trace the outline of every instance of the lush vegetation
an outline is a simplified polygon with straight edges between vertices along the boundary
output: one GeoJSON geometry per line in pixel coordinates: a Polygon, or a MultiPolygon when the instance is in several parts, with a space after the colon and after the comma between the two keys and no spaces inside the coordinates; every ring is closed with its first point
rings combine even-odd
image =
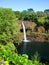
{"type": "Polygon", "coordinates": [[[13,9],[8,9],[0,8],[0,43],[7,44],[5,43],[11,42],[15,43],[17,40],[17,42],[22,40],[18,38],[20,38],[18,35],[22,36],[21,35],[20,30],[20,26],[17,20],[13,11],[11,10],[13,9]]]}
{"type": "Polygon", "coordinates": [[[17,19],[18,18],[18,20],[23,20],[25,24],[26,23],[25,27],[26,26],[26,29],[28,29],[26,33],[27,33],[27,36],[30,36],[31,38],[29,38],[31,41],[33,38],[32,38],[32,35],[35,38],[35,41],[37,39],[38,42],[38,39],[43,42],[49,42],[49,9],[45,9],[44,12],[43,11],[38,11],[36,12],[31,8],[30,9],[24,10],[21,13],[20,11],[14,11],[15,14],[17,19]],[[42,34],[43,33],[43,35],[42,36],[41,35],[39,36],[38,33],[42,34]],[[31,33],[35,32],[34,34],[31,33]],[[40,36],[42,37],[40,38],[40,36]],[[27,23],[27,22],[29,22],[27,23]],[[35,33],[37,33],[35,34],[35,33]],[[38,39],[37,38],[38,37],[38,39]],[[43,39],[41,40],[41,39],[43,39]],[[29,23],[29,24],[28,24],[29,23]],[[31,38],[32,38],[32,39],[31,38]],[[43,41],[42,40],[43,40],[43,41]]]}
{"type": "Polygon", "coordinates": [[[38,55],[36,54],[36,55],[34,55],[33,59],[31,60],[28,59],[28,56],[26,54],[23,54],[23,55],[18,55],[17,53],[15,53],[15,46],[12,43],[9,43],[7,44],[5,46],[0,44],[0,65],[46,65],[39,62],[38,55]],[[37,56],[36,56],[37,55],[37,56]]]}
{"type": "Polygon", "coordinates": [[[49,9],[44,10],[44,12],[40,11],[34,12],[34,11],[31,7],[30,9],[22,11],[23,12],[15,11],[15,13],[16,17],[20,20],[27,20],[33,22],[37,24],[37,27],[43,26],[41,27],[45,28],[45,33],[47,31],[49,34],[48,30],[49,32],[49,9]]]}
{"type": "Polygon", "coordinates": [[[38,26],[43,26],[47,31],[48,33],[49,27],[49,14],[43,13],[44,12],[39,12],[35,13],[33,9],[29,9],[26,11],[21,12],[15,11],[17,12],[13,11],[11,10],[13,9],[5,8],[0,8],[0,65],[44,65],[46,64],[42,64],[40,61],[39,59],[38,61],[38,56],[36,55],[35,54],[32,60],[29,60],[27,55],[26,54],[20,55],[17,54],[18,51],[17,50],[14,45],[16,42],[16,44],[21,42],[23,38],[21,31],[20,33],[20,28],[21,28],[19,23],[18,20],[28,20],[34,22],[35,26],[37,25],[38,26]],[[41,13],[40,15],[38,14],[41,13]]]}

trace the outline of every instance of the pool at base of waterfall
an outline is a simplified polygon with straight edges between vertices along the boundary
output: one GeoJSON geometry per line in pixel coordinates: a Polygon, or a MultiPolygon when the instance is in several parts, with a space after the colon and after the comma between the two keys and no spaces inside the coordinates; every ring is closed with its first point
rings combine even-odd
{"type": "Polygon", "coordinates": [[[18,54],[26,54],[30,57],[28,58],[31,59],[35,53],[36,52],[38,52],[40,59],[41,57],[42,62],[49,62],[49,43],[45,42],[38,42],[32,41],[28,42],[22,41],[22,45],[18,46],[17,51],[18,49],[18,54]]]}

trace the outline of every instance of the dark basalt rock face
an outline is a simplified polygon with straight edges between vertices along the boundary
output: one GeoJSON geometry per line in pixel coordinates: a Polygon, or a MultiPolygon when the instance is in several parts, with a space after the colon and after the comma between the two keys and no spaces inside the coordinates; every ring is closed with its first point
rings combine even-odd
{"type": "MultiPolygon", "coordinates": [[[[27,40],[41,41],[40,42],[49,42],[49,34],[48,33],[46,33],[46,31],[45,31],[44,27],[41,26],[41,27],[37,27],[36,24],[34,24],[33,22],[30,21],[24,21],[24,24],[26,29],[26,34],[29,31],[30,33],[27,34],[27,40]],[[32,32],[35,32],[34,34],[32,32]],[[39,35],[38,33],[40,33],[39,35]],[[42,33],[44,33],[43,35],[42,33]],[[35,26],[34,25],[35,25],[35,26]],[[36,34],[35,34],[36,33],[36,34]],[[46,34],[46,35],[45,34],[46,34]],[[48,34],[48,35],[47,34],[48,34]],[[47,36],[46,36],[47,35],[47,36]]],[[[23,33],[23,28],[22,28],[22,20],[19,21],[20,25],[21,25],[20,32],[22,32],[23,33]]]]}
{"type": "Polygon", "coordinates": [[[33,35],[28,35],[27,38],[29,40],[37,41],[42,42],[49,42],[49,38],[47,38],[41,35],[38,36],[34,35],[37,37],[31,36],[33,35]]]}

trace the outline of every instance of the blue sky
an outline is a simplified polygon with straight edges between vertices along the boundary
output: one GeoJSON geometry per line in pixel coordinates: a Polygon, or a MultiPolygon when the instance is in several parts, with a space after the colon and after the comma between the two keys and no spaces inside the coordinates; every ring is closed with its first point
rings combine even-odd
{"type": "Polygon", "coordinates": [[[0,7],[7,8],[11,8],[16,11],[16,10],[20,11],[25,10],[29,8],[33,8],[35,12],[36,11],[44,11],[45,9],[49,9],[49,0],[0,0],[0,7]]]}

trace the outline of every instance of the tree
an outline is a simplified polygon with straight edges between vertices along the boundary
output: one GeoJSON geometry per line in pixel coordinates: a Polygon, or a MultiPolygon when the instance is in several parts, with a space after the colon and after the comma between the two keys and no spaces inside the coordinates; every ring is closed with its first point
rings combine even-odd
{"type": "Polygon", "coordinates": [[[45,9],[44,12],[48,14],[49,14],[49,9],[45,9]]]}
{"type": "Polygon", "coordinates": [[[27,12],[27,10],[23,10],[22,12],[27,12]]]}
{"type": "Polygon", "coordinates": [[[46,31],[47,30],[48,32],[49,28],[49,15],[48,13],[46,18],[45,16],[45,21],[44,26],[46,31]]]}
{"type": "Polygon", "coordinates": [[[45,17],[47,15],[45,13],[41,11],[37,11],[36,13],[38,17],[45,17]]]}
{"type": "Polygon", "coordinates": [[[17,38],[19,38],[19,34],[18,36],[20,29],[19,23],[16,21],[16,17],[13,11],[11,10],[13,9],[5,8],[0,8],[0,43],[1,43],[14,42],[15,38],[17,42],[19,39],[17,41],[17,38]]]}
{"type": "Polygon", "coordinates": [[[38,24],[37,22],[38,26],[44,26],[45,21],[44,17],[39,17],[38,20],[38,24]]]}
{"type": "Polygon", "coordinates": [[[28,12],[34,12],[34,11],[31,7],[30,9],[29,7],[28,12]]]}
{"type": "Polygon", "coordinates": [[[16,16],[16,18],[20,19],[19,18],[21,13],[18,11],[14,11],[14,12],[16,16]]]}

